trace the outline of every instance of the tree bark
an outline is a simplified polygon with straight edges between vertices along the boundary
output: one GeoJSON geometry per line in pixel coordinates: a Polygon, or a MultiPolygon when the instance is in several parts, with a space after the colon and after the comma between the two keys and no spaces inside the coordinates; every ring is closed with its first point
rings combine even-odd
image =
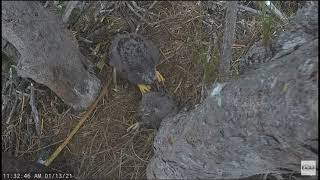
{"type": "Polygon", "coordinates": [[[67,104],[71,106],[76,110],[85,110],[95,99],[99,92],[101,84],[99,79],[89,72],[88,61],[79,51],[76,41],[71,33],[64,29],[62,24],[54,15],[46,11],[37,1],[2,1],[2,38],[8,41],[16,48],[20,55],[17,66],[18,75],[26,78],[30,78],[37,82],[45,85],[53,91],[67,104]]]}
{"type": "Polygon", "coordinates": [[[293,19],[293,24],[289,30],[280,34],[278,39],[273,42],[272,57],[256,69],[247,70],[238,80],[231,80],[222,84],[215,84],[205,101],[190,112],[181,112],[175,116],[164,119],[154,141],[154,155],[147,167],[147,179],[228,179],[243,178],[259,174],[274,173],[279,174],[296,172],[300,174],[301,160],[314,160],[318,163],[318,4],[309,6],[299,11],[293,19]]]}

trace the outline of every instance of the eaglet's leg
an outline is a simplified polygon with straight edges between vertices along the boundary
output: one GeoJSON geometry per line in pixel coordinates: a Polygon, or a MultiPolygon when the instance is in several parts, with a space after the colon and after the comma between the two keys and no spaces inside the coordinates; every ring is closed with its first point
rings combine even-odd
{"type": "Polygon", "coordinates": [[[156,77],[158,82],[164,82],[165,80],[165,78],[161,75],[159,71],[156,71],[156,77]]]}
{"type": "Polygon", "coordinates": [[[138,86],[142,94],[147,93],[145,92],[150,92],[151,88],[151,86],[149,85],[142,84],[138,84],[138,86]]]}

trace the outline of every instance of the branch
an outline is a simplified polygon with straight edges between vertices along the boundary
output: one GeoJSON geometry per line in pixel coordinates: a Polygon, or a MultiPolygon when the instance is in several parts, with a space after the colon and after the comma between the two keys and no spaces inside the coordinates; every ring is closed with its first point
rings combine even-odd
{"type": "Polygon", "coordinates": [[[255,9],[245,6],[244,6],[240,4],[239,3],[238,8],[243,10],[257,15],[261,15],[262,14],[261,11],[255,9]]]}
{"type": "Polygon", "coordinates": [[[283,22],[288,23],[288,18],[282,13],[281,12],[281,11],[276,8],[271,1],[264,1],[265,5],[269,8],[272,13],[273,13],[283,21],[283,22]]]}
{"type": "Polygon", "coordinates": [[[99,97],[91,105],[89,109],[84,115],[73,130],[72,130],[68,136],[64,141],[49,157],[45,162],[44,164],[45,166],[49,166],[53,161],[60,153],[63,149],[70,141],[72,138],[78,131],[83,124],[89,117],[96,108],[96,107],[100,101],[104,96],[108,96],[109,92],[108,89],[111,83],[112,82],[108,79],[106,79],[106,81],[105,85],[100,93],[99,97]]]}
{"type": "MultiPolygon", "coordinates": [[[[157,2],[158,1],[154,1],[146,10],[144,9],[146,11],[142,11],[145,13],[142,15],[141,15],[134,10],[132,6],[131,7],[129,3],[127,3],[127,4],[130,10],[136,14],[141,20],[143,22],[140,22],[137,26],[135,30],[136,34],[138,32],[143,23],[145,23],[149,25],[152,25],[152,23],[149,23],[145,18],[146,14],[150,12],[150,11],[154,6],[157,2]]],[[[138,5],[133,1],[134,2],[132,2],[135,7],[138,5]]],[[[137,8],[140,10],[142,9],[137,8]]]]}
{"type": "Polygon", "coordinates": [[[78,5],[79,1],[69,1],[67,4],[65,11],[63,15],[63,18],[62,19],[64,23],[67,23],[69,20],[71,14],[74,8],[78,5]]]}
{"type": "Polygon", "coordinates": [[[235,32],[237,15],[237,1],[229,1],[226,6],[227,6],[225,21],[224,35],[223,40],[221,55],[221,59],[220,64],[219,71],[222,76],[221,75],[223,81],[223,79],[227,80],[230,74],[230,63],[232,59],[232,45],[234,41],[235,32]]]}
{"type": "Polygon", "coordinates": [[[154,16],[158,17],[160,16],[149,11],[155,4],[156,3],[158,2],[156,1],[154,1],[152,5],[146,10],[146,9],[140,7],[140,5],[139,7],[135,1],[131,1],[132,5],[137,9],[140,11],[144,11],[142,12],[147,13],[154,16]]]}
{"type": "Polygon", "coordinates": [[[35,104],[35,99],[34,95],[35,96],[33,83],[31,83],[30,87],[31,91],[30,95],[30,99],[29,103],[31,107],[33,113],[35,125],[37,135],[40,136],[41,134],[41,132],[39,114],[35,104]]]}
{"type": "Polygon", "coordinates": [[[51,1],[46,1],[45,6],[44,4],[44,8],[47,8],[50,2],[51,1]]]}

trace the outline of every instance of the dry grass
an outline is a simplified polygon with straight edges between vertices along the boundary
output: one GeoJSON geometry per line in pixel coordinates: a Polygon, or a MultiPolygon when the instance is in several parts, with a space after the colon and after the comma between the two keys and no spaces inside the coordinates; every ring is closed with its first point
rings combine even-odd
{"type": "MultiPolygon", "coordinates": [[[[152,146],[155,130],[141,130],[136,133],[126,131],[129,126],[136,122],[135,115],[141,96],[137,88],[133,85],[124,80],[118,80],[118,91],[112,91],[111,96],[99,105],[92,117],[79,132],[74,139],[68,146],[68,150],[65,150],[63,155],[74,169],[75,176],[84,179],[91,177],[110,177],[132,179],[138,179],[145,178],[145,171],[148,161],[152,156],[152,146]]],[[[153,90],[160,88],[164,89],[169,94],[174,95],[179,104],[184,105],[193,105],[199,102],[201,85],[202,67],[196,58],[199,56],[199,52],[193,47],[205,47],[201,44],[204,37],[200,30],[202,29],[199,6],[195,6],[194,2],[188,3],[177,3],[159,2],[156,7],[158,11],[159,17],[145,17],[151,22],[158,22],[155,26],[142,26],[141,33],[154,42],[160,47],[161,57],[161,62],[157,68],[162,73],[166,79],[164,86],[154,85],[153,90]]],[[[126,16],[107,17],[110,24],[114,19],[121,22],[126,22],[126,16]]],[[[105,46],[109,45],[112,37],[106,35],[104,40],[105,46]]],[[[106,65],[103,71],[111,72],[111,68],[106,65]]],[[[101,54],[107,53],[101,50],[101,54]]],[[[75,123],[68,127],[73,127],[75,123]]]]}
{"type": "MultiPolygon", "coordinates": [[[[101,177],[106,178],[138,179],[146,178],[145,171],[147,163],[152,156],[152,145],[155,131],[142,129],[137,132],[127,132],[127,128],[136,122],[135,115],[141,96],[137,88],[125,80],[118,79],[118,91],[112,91],[108,98],[104,98],[99,104],[94,112],[68,145],[52,164],[53,168],[65,171],[69,170],[73,172],[74,176],[80,179],[95,178],[101,177]]],[[[159,17],[153,16],[145,17],[148,21],[155,22],[153,26],[149,25],[142,26],[141,33],[159,46],[161,54],[161,62],[157,68],[162,73],[166,80],[164,85],[154,84],[153,90],[163,89],[169,94],[173,95],[180,106],[192,106],[199,102],[202,82],[202,59],[205,55],[208,44],[208,38],[203,31],[200,7],[193,2],[159,2],[155,8],[159,17]]],[[[40,138],[35,135],[22,135],[25,131],[21,126],[25,123],[20,123],[14,128],[19,128],[14,135],[18,145],[14,151],[17,155],[33,161],[39,154],[45,152],[45,147],[51,147],[51,153],[63,141],[79,121],[81,115],[75,116],[54,94],[48,93],[38,96],[38,106],[41,118],[43,122],[42,137],[40,138]],[[25,142],[23,137],[28,137],[31,141],[25,142]]],[[[120,28],[120,32],[128,30],[127,17],[118,12],[104,18],[103,22],[97,25],[87,23],[93,19],[89,15],[85,17],[81,24],[75,24],[71,29],[79,37],[86,37],[95,32],[90,30],[79,32],[84,29],[98,29],[98,25],[103,27],[97,36],[93,36],[93,43],[89,44],[80,42],[81,51],[95,63],[107,63],[108,47],[112,40],[112,34],[116,34],[116,29],[120,28]]],[[[30,119],[31,127],[33,122],[29,109],[20,112],[15,122],[22,122],[20,120],[30,119]],[[29,117],[21,117],[27,115],[29,117]]],[[[98,75],[104,79],[103,74],[107,74],[109,79],[111,75],[112,69],[106,64],[98,75]]],[[[2,134],[7,134],[5,129],[2,134]]]]}
{"type": "MultiPolygon", "coordinates": [[[[118,91],[112,91],[108,98],[104,98],[98,105],[95,111],[67,146],[53,163],[51,167],[65,171],[72,171],[74,176],[80,179],[97,178],[141,179],[146,177],[145,170],[148,162],[152,156],[152,146],[155,130],[140,130],[136,132],[127,132],[127,128],[136,122],[135,115],[141,96],[137,88],[125,80],[118,79],[118,91]]],[[[152,12],[159,17],[150,15],[144,17],[151,24],[142,26],[140,33],[150,39],[159,46],[161,54],[161,62],[157,68],[164,76],[166,80],[164,85],[154,85],[153,90],[163,89],[175,98],[180,107],[191,107],[200,102],[202,86],[205,84],[204,75],[208,70],[211,82],[216,79],[218,74],[214,64],[209,69],[204,67],[204,63],[207,59],[208,47],[210,43],[208,31],[203,22],[204,12],[198,2],[168,2],[162,1],[157,3],[152,12]]],[[[37,93],[37,99],[40,117],[43,122],[42,135],[41,139],[35,135],[32,118],[28,104],[28,97],[20,96],[19,112],[9,125],[2,123],[2,143],[2,151],[14,152],[18,156],[34,161],[39,154],[45,152],[47,147],[55,149],[62,142],[76,125],[80,118],[72,113],[55,95],[45,88],[38,86],[38,88],[45,90],[43,94],[37,93]]],[[[113,35],[119,32],[129,31],[128,17],[135,15],[122,6],[118,9],[120,11],[104,17],[103,23],[99,20],[93,23],[94,17],[86,14],[71,29],[79,37],[93,37],[93,43],[87,44],[79,40],[81,52],[84,54],[101,68],[100,77],[105,78],[110,78],[112,70],[107,64],[108,59],[107,54],[113,35]],[[105,77],[102,74],[109,74],[105,77]]],[[[253,16],[244,16],[244,27],[238,26],[236,44],[248,45],[259,36],[258,24],[253,16]]],[[[216,20],[216,25],[213,31],[219,35],[223,27],[223,10],[211,18],[216,20]]],[[[233,63],[234,72],[236,70],[237,59],[247,50],[248,46],[243,46],[247,48],[236,48],[233,63]]],[[[218,58],[213,57],[214,63],[218,63],[218,58]]]]}

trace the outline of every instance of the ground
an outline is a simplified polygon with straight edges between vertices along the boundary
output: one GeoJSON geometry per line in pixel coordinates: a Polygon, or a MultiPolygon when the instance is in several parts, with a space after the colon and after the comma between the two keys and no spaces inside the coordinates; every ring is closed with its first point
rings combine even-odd
{"type": "MultiPolygon", "coordinates": [[[[85,179],[91,177],[112,177],[129,179],[138,179],[145,178],[145,168],[153,152],[152,145],[156,130],[141,129],[137,132],[127,132],[127,128],[136,122],[135,115],[141,96],[136,86],[123,79],[117,78],[117,88],[112,84],[108,95],[101,100],[94,112],[87,120],[72,140],[52,164],[53,168],[72,171],[74,176],[80,179],[85,179]]],[[[203,90],[206,84],[213,82],[218,79],[218,72],[217,65],[219,61],[215,46],[208,50],[210,44],[209,29],[203,21],[207,20],[209,15],[204,5],[197,2],[170,2],[160,1],[150,10],[154,15],[148,15],[144,18],[151,23],[142,25],[139,32],[159,46],[161,54],[160,63],[157,68],[166,79],[164,85],[158,84],[153,85],[152,91],[163,90],[174,97],[180,109],[188,109],[199,103],[203,97],[203,90]],[[207,62],[207,53],[211,54],[210,62],[207,62]]],[[[52,151],[66,138],[79,121],[82,114],[77,115],[48,89],[40,85],[36,85],[37,106],[42,124],[41,137],[36,135],[28,96],[16,94],[19,98],[14,115],[8,123],[3,118],[2,123],[2,151],[10,151],[16,156],[35,161],[39,155],[47,152],[48,147],[52,151]]],[[[94,19],[89,13],[83,13],[81,18],[68,28],[73,31],[79,42],[81,52],[97,66],[97,74],[102,80],[111,81],[112,68],[108,66],[108,48],[114,35],[119,32],[130,31],[130,22],[135,21],[129,18],[136,16],[125,6],[120,6],[114,13],[94,19]],[[90,42],[82,39],[90,39],[90,42]]],[[[254,15],[245,14],[238,16],[239,24],[237,28],[236,44],[241,45],[236,47],[232,64],[232,71],[237,75],[237,60],[261,34],[259,22],[254,15]]],[[[212,32],[216,33],[220,41],[223,28],[224,16],[224,10],[218,6],[211,18],[221,20],[214,23],[212,32]]],[[[30,80],[16,86],[18,91],[29,92],[26,88],[30,80]]],[[[152,2],[139,4],[146,9],[152,2]]]]}

